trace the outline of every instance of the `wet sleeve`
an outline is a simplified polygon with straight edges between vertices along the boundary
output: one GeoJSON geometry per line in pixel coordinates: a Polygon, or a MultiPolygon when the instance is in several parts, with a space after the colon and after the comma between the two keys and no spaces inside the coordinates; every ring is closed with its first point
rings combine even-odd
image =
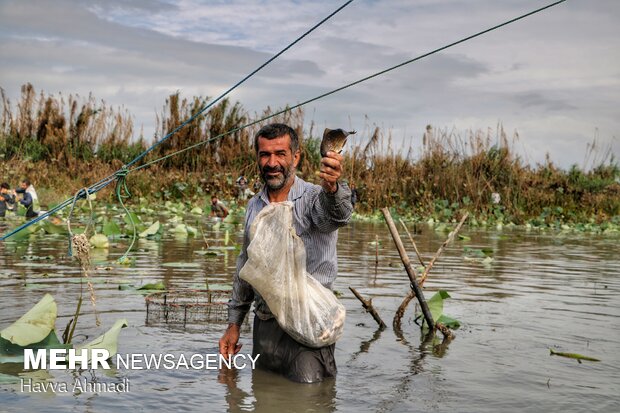
{"type": "Polygon", "coordinates": [[[321,232],[331,232],[347,224],[350,220],[353,209],[351,201],[351,192],[349,188],[345,183],[339,182],[337,191],[334,193],[328,193],[321,189],[318,193],[318,195],[313,203],[311,216],[314,224],[321,232]]]}
{"type": "Polygon", "coordinates": [[[23,206],[27,208],[28,207],[32,204],[32,199],[31,195],[27,192],[24,192],[23,199],[19,201],[23,206]]]}
{"type": "MultiPolygon", "coordinates": [[[[228,304],[228,322],[240,325],[243,323],[245,317],[249,311],[253,300],[254,300],[254,291],[250,284],[239,277],[239,273],[247,261],[247,250],[249,243],[249,227],[247,224],[247,214],[244,233],[244,241],[242,249],[237,261],[236,269],[233,280],[233,287],[232,296],[228,304]]],[[[250,207],[248,204],[248,210],[250,207]]]]}

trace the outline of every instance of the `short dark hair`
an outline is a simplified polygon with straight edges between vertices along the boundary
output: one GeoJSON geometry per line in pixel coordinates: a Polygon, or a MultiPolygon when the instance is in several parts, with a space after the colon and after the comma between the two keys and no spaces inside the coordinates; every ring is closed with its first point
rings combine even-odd
{"type": "Polygon", "coordinates": [[[31,181],[27,178],[23,179],[22,182],[26,184],[28,186],[32,185],[31,184],[31,181]]]}
{"type": "Polygon", "coordinates": [[[290,148],[293,155],[299,148],[299,138],[297,134],[294,129],[289,126],[285,124],[279,123],[274,123],[263,126],[256,134],[254,142],[255,149],[258,153],[258,141],[261,137],[269,140],[284,136],[289,134],[290,140],[290,148]]]}
{"type": "Polygon", "coordinates": [[[10,189],[10,187],[8,183],[4,182],[1,185],[0,183],[0,188],[5,189],[10,189]]]}

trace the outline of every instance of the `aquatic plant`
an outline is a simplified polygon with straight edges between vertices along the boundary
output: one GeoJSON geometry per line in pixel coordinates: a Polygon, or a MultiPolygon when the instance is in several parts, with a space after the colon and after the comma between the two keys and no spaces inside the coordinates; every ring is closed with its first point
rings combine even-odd
{"type": "MultiPolygon", "coordinates": [[[[57,316],[57,305],[53,297],[48,293],[43,298],[25,314],[12,324],[0,331],[0,363],[22,363],[24,358],[24,349],[69,349],[74,347],[70,341],[61,344],[56,333],[55,323],[57,316]]],[[[116,355],[118,335],[122,327],[126,327],[128,322],[124,319],[116,321],[114,325],[104,334],[88,343],[77,346],[76,350],[94,348],[105,349],[109,351],[110,356],[116,355]]]]}
{"type": "MultiPolygon", "coordinates": [[[[346,145],[344,153],[345,180],[356,185],[359,196],[356,213],[379,217],[378,208],[392,205],[394,214],[408,220],[454,222],[466,212],[470,212],[472,225],[529,224],[533,227],[556,227],[591,222],[600,225],[620,215],[620,166],[610,147],[602,147],[595,141],[588,145],[583,166],[574,165],[567,171],[557,167],[548,156],[545,163],[533,166],[524,163],[514,149],[519,137],[517,133],[509,135],[500,124],[493,128],[463,133],[453,129],[442,129],[428,125],[421,138],[412,138],[400,148],[394,148],[390,131],[366,123],[346,145]]],[[[2,171],[7,180],[15,182],[26,176],[35,177],[41,200],[47,206],[60,201],[75,191],[112,173],[142,150],[148,143],[141,136],[135,140],[130,114],[120,109],[115,110],[90,97],[36,94],[33,85],[25,84],[19,102],[14,107],[2,92],[2,116],[0,126],[0,156],[16,162],[3,162],[2,171]]],[[[243,173],[251,187],[260,180],[256,166],[252,135],[260,125],[256,125],[130,174],[127,180],[134,196],[165,201],[188,201],[206,210],[209,205],[197,201],[215,192],[222,198],[234,198],[238,192],[234,180],[243,173]]],[[[251,117],[240,103],[223,100],[154,150],[144,161],[150,161],[242,125],[251,118],[273,113],[271,107],[251,117]]],[[[302,138],[299,175],[308,181],[317,182],[316,172],[320,162],[320,132],[312,121],[307,128],[303,110],[297,109],[282,114],[271,120],[289,123],[302,138]]],[[[185,98],[176,93],[168,97],[157,119],[156,138],[168,133],[207,102],[208,97],[185,98]]],[[[111,190],[107,188],[100,193],[100,199],[113,201],[111,190]]]]}

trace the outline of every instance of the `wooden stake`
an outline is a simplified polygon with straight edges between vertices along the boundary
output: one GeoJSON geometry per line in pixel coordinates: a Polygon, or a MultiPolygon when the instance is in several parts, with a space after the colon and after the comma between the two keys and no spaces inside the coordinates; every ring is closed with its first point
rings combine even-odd
{"type": "Polygon", "coordinates": [[[421,256],[417,248],[417,246],[413,239],[413,238],[408,229],[406,225],[402,219],[399,219],[399,221],[405,230],[413,246],[419,261],[422,266],[422,267],[426,268],[426,265],[425,265],[421,256]]]}
{"type": "Polygon", "coordinates": [[[375,309],[372,303],[372,299],[367,299],[369,300],[364,299],[358,291],[352,287],[349,288],[360,302],[361,302],[364,309],[371,314],[371,315],[378,324],[381,329],[386,328],[386,325],[381,318],[378,313],[375,309]]]}
{"type": "Polygon", "coordinates": [[[440,331],[443,335],[444,336],[444,340],[451,340],[455,337],[454,336],[453,334],[448,327],[441,323],[436,323],[436,329],[440,331]]]}
{"type": "Polygon", "coordinates": [[[401,331],[401,320],[409,303],[415,296],[414,292],[411,289],[403,300],[396,312],[393,321],[393,326],[396,331],[401,331]]]}
{"type": "Polygon", "coordinates": [[[379,259],[378,256],[378,251],[379,239],[377,233],[375,236],[376,254],[375,261],[375,265],[378,266],[379,259]]]}
{"type": "Polygon", "coordinates": [[[468,217],[468,213],[466,213],[461,219],[455,230],[451,232],[446,240],[439,248],[436,253],[432,259],[426,267],[420,279],[419,285],[422,286],[426,279],[435,262],[440,255],[448,244],[453,240],[468,217]]]}
{"type": "Polygon", "coordinates": [[[415,270],[411,265],[410,261],[396,227],[389,211],[387,208],[382,208],[382,212],[386,220],[389,229],[410,281],[411,288],[413,291],[420,304],[421,309],[430,331],[434,331],[434,321],[421,289],[417,282],[415,270]]]}
{"type": "Polygon", "coordinates": [[[209,248],[209,244],[207,239],[203,228],[201,223],[197,221],[197,224],[201,231],[202,236],[204,244],[205,244],[205,248],[207,249],[209,248]]]}

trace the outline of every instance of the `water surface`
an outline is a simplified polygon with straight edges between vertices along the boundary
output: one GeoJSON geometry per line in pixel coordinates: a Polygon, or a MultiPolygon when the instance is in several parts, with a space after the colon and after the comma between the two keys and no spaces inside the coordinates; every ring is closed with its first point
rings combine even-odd
{"type": "MultiPolygon", "coordinates": [[[[103,370],[80,372],[63,371],[37,372],[36,378],[68,383],[80,375],[106,382],[130,381],[129,393],[37,394],[20,392],[20,385],[9,378],[33,376],[16,365],[0,365],[0,411],[92,412],[123,411],[392,411],[486,412],[507,411],[617,411],[620,407],[620,332],[620,239],[616,237],[517,230],[491,231],[463,229],[472,240],[457,241],[445,250],[424,286],[427,298],[440,288],[453,295],[445,304],[445,312],[463,322],[453,342],[442,344],[440,339],[424,340],[415,322],[412,304],[403,320],[403,335],[396,334],[390,324],[395,311],[408,290],[408,281],[385,224],[354,223],[341,231],[338,245],[340,274],[333,288],[344,294],[341,299],[348,311],[344,336],[336,345],[339,376],[322,384],[298,385],[268,372],[245,370],[103,370]],[[382,332],[349,291],[351,285],[370,298],[389,327],[382,332]],[[549,348],[597,357],[602,362],[583,362],[549,355],[549,348]],[[493,262],[464,259],[464,248],[492,250],[493,262]],[[379,236],[378,266],[373,241],[379,236]]],[[[113,242],[109,251],[92,251],[96,268],[92,273],[102,327],[96,328],[91,304],[85,299],[75,341],[95,338],[118,318],[127,318],[130,327],[121,330],[119,353],[176,354],[214,353],[225,326],[222,322],[198,323],[165,322],[155,317],[148,320],[144,296],[118,285],[163,281],[168,288],[202,288],[209,285],[231,284],[237,250],[221,250],[218,256],[199,255],[204,243],[201,237],[182,240],[167,236],[161,241],[139,240],[134,268],[114,263],[126,246],[125,241],[113,242]]],[[[80,288],[78,263],[66,257],[68,240],[61,236],[43,236],[25,243],[5,243],[0,246],[0,324],[2,328],[16,320],[46,293],[54,295],[60,309],[56,328],[61,332],[74,311],[80,288]],[[48,256],[48,260],[27,259],[48,256]]],[[[428,261],[447,235],[422,224],[415,238],[424,259],[428,261]]],[[[223,234],[204,224],[212,246],[223,244],[223,234]]],[[[242,335],[243,352],[251,352],[251,331],[248,323],[242,335]]],[[[238,227],[231,239],[239,241],[242,236],[238,227]]],[[[414,253],[405,235],[405,246],[414,253]]]]}

